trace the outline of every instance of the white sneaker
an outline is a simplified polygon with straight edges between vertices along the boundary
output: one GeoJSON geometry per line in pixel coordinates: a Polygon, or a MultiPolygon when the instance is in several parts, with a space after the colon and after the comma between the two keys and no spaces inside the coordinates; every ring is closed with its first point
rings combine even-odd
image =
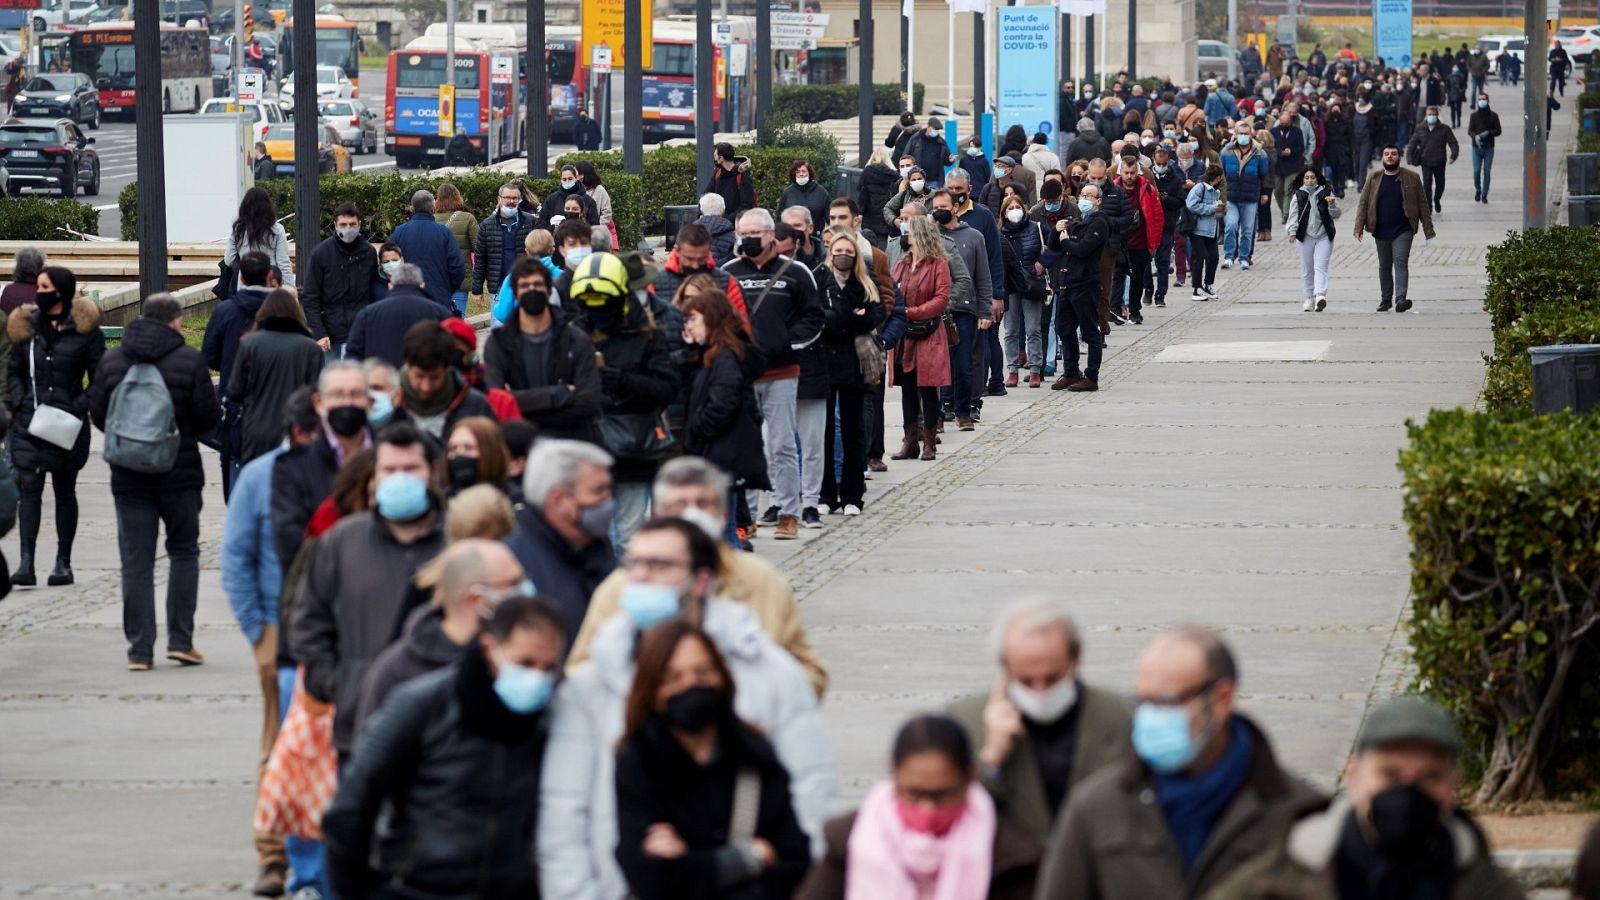
{"type": "Polygon", "coordinates": [[[1230,269],[1232,266],[1232,259],[1223,259],[1220,264],[1220,268],[1224,270],[1230,269]]]}
{"type": "Polygon", "coordinates": [[[843,508],[842,515],[846,517],[855,517],[861,515],[861,508],[853,504],[846,504],[843,508]]]}
{"type": "Polygon", "coordinates": [[[1309,312],[1313,311],[1313,300],[1309,298],[1304,301],[1302,309],[1303,312],[1309,312]]]}
{"type": "Polygon", "coordinates": [[[1243,270],[1251,270],[1251,262],[1247,259],[1240,261],[1240,268],[1243,270]]]}
{"type": "Polygon", "coordinates": [[[1318,294],[1315,298],[1315,311],[1320,312],[1326,308],[1327,302],[1326,296],[1318,294]]]}
{"type": "Polygon", "coordinates": [[[1217,293],[1212,287],[1208,285],[1202,289],[1206,295],[1206,299],[1211,300],[1218,299],[1219,295],[1217,293]]]}
{"type": "Polygon", "coordinates": [[[1191,296],[1191,301],[1207,301],[1211,299],[1209,295],[1202,288],[1196,287],[1191,296]]]}

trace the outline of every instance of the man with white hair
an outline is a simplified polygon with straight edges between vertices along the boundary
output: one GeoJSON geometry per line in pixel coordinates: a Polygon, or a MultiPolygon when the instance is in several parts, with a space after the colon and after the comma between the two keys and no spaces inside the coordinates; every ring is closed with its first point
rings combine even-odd
{"type": "Polygon", "coordinates": [[[695,221],[705,227],[711,236],[711,255],[715,264],[719,266],[733,259],[736,240],[733,223],[725,216],[726,202],[722,195],[715,193],[708,193],[701,196],[699,200],[700,218],[695,221]]]}
{"type": "Polygon", "coordinates": [[[617,565],[609,538],[616,505],[612,495],[611,454],[586,441],[544,438],[537,442],[528,459],[524,476],[525,508],[517,513],[517,531],[505,541],[525,572],[533,579],[538,596],[554,603],[562,613],[569,647],[584,619],[592,593],[617,565]]]}
{"type": "Polygon", "coordinates": [[[423,275],[424,292],[449,313],[454,313],[452,294],[466,276],[465,262],[453,232],[434,218],[435,198],[430,191],[417,190],[411,198],[412,215],[409,220],[393,231],[391,241],[400,247],[404,261],[419,267],[423,275]]]}
{"type": "Polygon", "coordinates": [[[1098,771],[1127,757],[1132,718],[1113,693],[1085,685],[1079,676],[1082,654],[1081,636],[1075,621],[1050,599],[1031,596],[1008,604],[997,620],[991,639],[1002,673],[988,694],[971,696],[951,706],[950,714],[963,726],[978,754],[979,776],[995,800],[997,811],[1044,842],[1074,787],[1098,771]]]}

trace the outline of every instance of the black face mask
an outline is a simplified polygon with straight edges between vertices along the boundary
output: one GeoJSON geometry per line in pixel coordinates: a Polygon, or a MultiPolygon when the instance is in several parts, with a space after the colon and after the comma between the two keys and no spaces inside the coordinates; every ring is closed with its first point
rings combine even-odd
{"type": "Polygon", "coordinates": [[[1383,791],[1372,798],[1368,815],[1375,849],[1384,856],[1398,860],[1413,859],[1420,855],[1442,828],[1441,811],[1438,803],[1414,785],[1402,785],[1383,791]]]}
{"type": "Polygon", "coordinates": [[[518,299],[518,306],[521,311],[531,316],[536,317],[542,315],[549,307],[549,295],[545,290],[531,289],[522,293],[518,299]]]}
{"type": "Polygon", "coordinates": [[[737,249],[739,255],[751,258],[758,257],[763,253],[765,248],[763,239],[759,236],[745,236],[740,238],[737,249]]]}
{"type": "Polygon", "coordinates": [[[941,226],[947,225],[954,220],[954,214],[952,210],[944,209],[934,209],[931,215],[935,222],[941,226]]]}
{"type": "Polygon", "coordinates": [[[449,476],[451,485],[458,489],[464,489],[479,482],[479,462],[476,458],[458,455],[449,457],[448,464],[449,476]]]}
{"type": "Polygon", "coordinates": [[[952,192],[951,196],[954,204],[958,207],[962,205],[967,201],[968,197],[967,193],[958,193],[952,192]]]}
{"type": "Polygon", "coordinates": [[[708,726],[724,719],[731,713],[726,696],[719,689],[709,686],[695,686],[666,700],[662,715],[667,724],[673,728],[687,732],[699,732],[708,726]]]}
{"type": "Polygon", "coordinates": [[[902,235],[900,238],[900,245],[902,250],[909,250],[911,244],[909,235],[902,235]]]}
{"type": "Polygon", "coordinates": [[[36,301],[38,308],[47,312],[60,303],[60,296],[56,291],[50,290],[41,290],[36,292],[36,301]]]}
{"type": "Polygon", "coordinates": [[[835,254],[832,258],[833,267],[840,272],[848,273],[854,269],[856,260],[856,256],[845,254],[835,254]]]}
{"type": "Polygon", "coordinates": [[[367,412],[364,408],[357,406],[339,406],[329,410],[327,414],[327,425],[337,435],[344,438],[351,438],[359,434],[367,424],[368,420],[367,412]]]}

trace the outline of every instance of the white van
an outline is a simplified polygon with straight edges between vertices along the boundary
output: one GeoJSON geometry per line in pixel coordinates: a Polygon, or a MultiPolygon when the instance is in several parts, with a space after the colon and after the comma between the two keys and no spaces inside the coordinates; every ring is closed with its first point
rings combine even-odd
{"type": "Polygon", "coordinates": [[[1525,61],[1525,53],[1527,42],[1525,36],[1512,34],[1483,35],[1477,40],[1476,48],[1486,52],[1497,75],[1500,67],[1499,57],[1503,51],[1509,50],[1512,56],[1521,61],[1525,61]]]}

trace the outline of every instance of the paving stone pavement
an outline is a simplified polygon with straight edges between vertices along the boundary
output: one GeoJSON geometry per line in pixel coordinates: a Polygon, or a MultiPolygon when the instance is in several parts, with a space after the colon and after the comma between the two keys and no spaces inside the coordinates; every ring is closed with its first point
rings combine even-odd
{"type": "MultiPolygon", "coordinates": [[[[1167,309],[1147,311],[1147,325],[1114,329],[1098,395],[1020,389],[986,402],[984,422],[972,434],[948,430],[937,462],[895,462],[870,482],[867,512],[783,545],[761,536],[757,545],[789,574],[833,684],[823,706],[847,798],[857,799],[885,768],[889,739],[903,717],[988,687],[996,669],[987,647],[991,616],[1009,597],[1040,591],[1067,602],[1086,628],[1086,678],[1127,691],[1138,651],[1154,632],[1176,621],[1202,621],[1224,629],[1242,661],[1242,708],[1262,721],[1289,766],[1330,787],[1371,697],[1394,690],[1408,678],[1399,621],[1407,601],[1408,562],[1395,453],[1405,443],[1404,421],[1433,407],[1475,403],[1491,338],[1481,302],[1485,246],[1521,224],[1512,113],[1494,201],[1473,205],[1469,155],[1452,167],[1437,240],[1412,255],[1412,314],[1376,314],[1375,252],[1350,237],[1355,195],[1351,190],[1335,247],[1328,311],[1301,313],[1297,254],[1280,226],[1257,250],[1254,269],[1220,273],[1221,302],[1194,303],[1175,291],[1167,309]]],[[[73,588],[17,590],[0,610],[0,895],[239,896],[254,875],[250,832],[259,709],[253,665],[220,589],[217,555],[223,510],[218,487],[207,488],[197,645],[208,654],[205,667],[124,673],[115,532],[106,470],[97,455],[79,482],[83,508],[73,588]]],[[[1491,86],[1497,107],[1515,110],[1512,92],[1491,86]]],[[[1561,116],[1552,146],[1563,146],[1571,124],[1561,116]]],[[[41,553],[51,546],[48,500],[41,553]]],[[[3,547],[15,561],[15,535],[3,547]]]]}

